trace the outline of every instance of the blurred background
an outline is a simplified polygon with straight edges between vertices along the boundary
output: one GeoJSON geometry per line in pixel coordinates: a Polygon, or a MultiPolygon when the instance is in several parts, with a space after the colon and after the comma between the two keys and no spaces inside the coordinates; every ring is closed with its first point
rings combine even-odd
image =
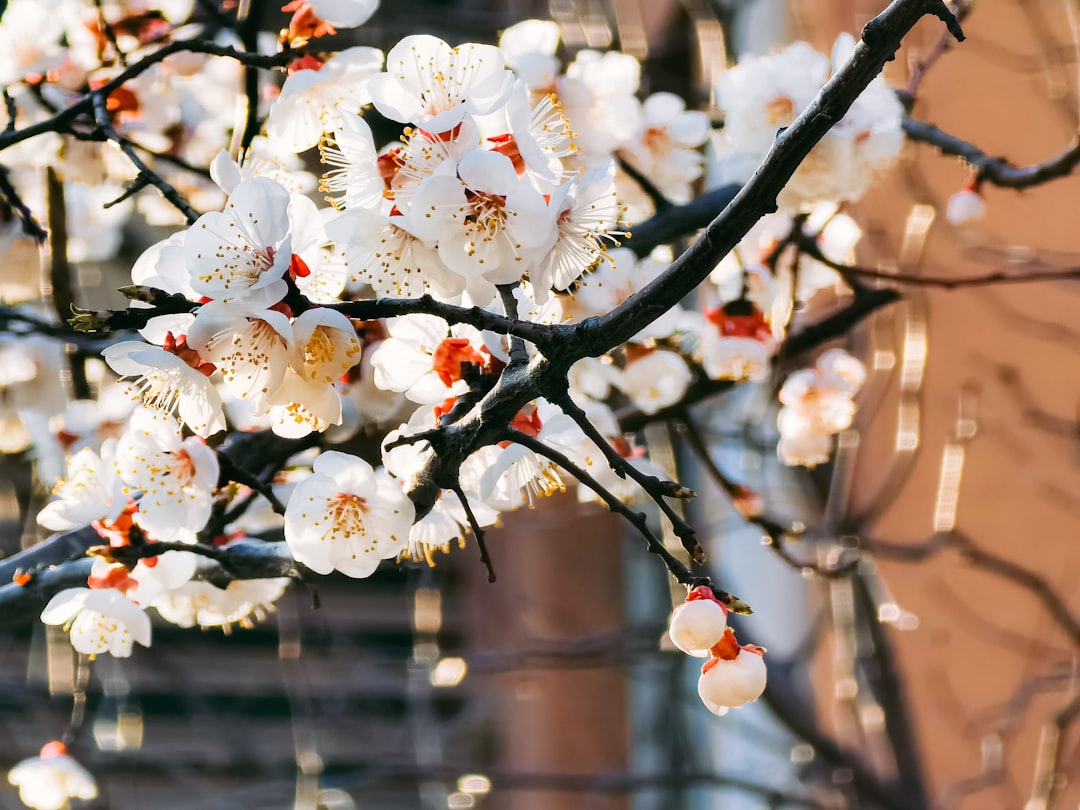
{"type": "MultiPolygon", "coordinates": [[[[778,559],[663,424],[648,427],[646,440],[699,496],[689,507],[721,584],[754,607],[754,616],[736,621],[740,638],[769,648],[769,690],[759,703],[716,719],[697,700],[695,662],[664,647],[667,616],[684,593],[616,518],[565,495],[512,515],[488,539],[499,582],[489,586],[472,546],[440,560],[438,567],[387,567],[363,583],[330,577],[314,593],[294,585],[265,621],[227,635],[155,624],[154,646],[120,663],[103,656],[88,674],[61,631],[34,623],[0,623],[0,768],[5,770],[65,730],[75,701],[86,715],[74,753],[99,779],[101,808],[285,808],[684,810],[802,807],[1015,808],[1075,807],[1080,799],[1076,730],[1080,600],[1080,474],[1080,289],[1074,281],[947,288],[905,283],[903,300],[863,323],[846,344],[871,369],[854,428],[841,435],[834,463],[809,473],[776,462],[774,386],[743,386],[695,411],[717,466],[761,495],[772,513],[803,522],[813,538],[788,547],[805,568],[778,559]],[[825,579],[809,569],[861,548],[859,566],[847,576],[825,579]],[[960,545],[939,541],[954,529],[968,540],[960,545]]],[[[383,6],[354,40],[386,49],[406,33],[431,32],[451,41],[494,41],[498,31],[527,17],[550,17],[562,24],[566,57],[582,47],[623,49],[643,60],[643,93],[672,89],[708,111],[712,85],[730,60],[803,38],[827,54],[838,31],[855,32],[885,4],[850,0],[594,0],[430,2],[383,6]]],[[[1020,165],[1038,163],[1073,143],[1078,132],[1077,27],[1073,0],[1002,0],[974,4],[965,22],[968,41],[944,54],[920,84],[913,115],[1020,165]]],[[[908,143],[902,162],[850,211],[863,228],[858,263],[886,274],[956,278],[1080,265],[1079,181],[1064,178],[1021,193],[987,186],[985,219],[977,231],[958,232],[944,220],[944,205],[971,177],[965,166],[927,146],[908,143]]],[[[1,549],[9,554],[35,538],[32,518],[48,495],[31,489],[24,458],[4,455],[0,469],[1,549]]],[[[127,231],[122,261],[76,264],[81,306],[120,307],[116,293],[149,234],[127,231]]],[[[931,19],[915,30],[885,74],[898,87],[937,45],[943,29],[931,19]]],[[[275,32],[287,19],[269,3],[256,3],[264,29],[275,32]]],[[[13,788],[3,785],[0,807],[19,807],[13,788]]]]}

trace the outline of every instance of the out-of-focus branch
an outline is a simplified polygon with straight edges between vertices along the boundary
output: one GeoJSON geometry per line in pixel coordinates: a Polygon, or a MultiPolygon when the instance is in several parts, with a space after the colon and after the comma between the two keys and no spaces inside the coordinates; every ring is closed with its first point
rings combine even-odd
{"type": "Polygon", "coordinates": [[[47,118],[21,128],[0,133],[0,150],[44,133],[67,131],[81,116],[93,121],[95,98],[107,99],[109,95],[129,81],[170,56],[179,53],[199,53],[232,59],[244,65],[265,68],[278,68],[284,66],[304,53],[303,49],[269,55],[247,52],[206,40],[194,39],[173,42],[132,64],[100,87],[91,91],[66,108],[47,118]]]}
{"type": "Polygon", "coordinates": [[[1049,282],[1080,279],[1080,267],[1053,268],[1047,267],[1023,273],[998,271],[968,277],[920,275],[886,272],[855,265],[847,265],[827,257],[813,238],[804,235],[798,240],[799,251],[833,269],[847,281],[854,284],[860,279],[872,279],[913,286],[939,288],[947,290],[1024,283],[1049,282]]]}
{"type": "Polygon", "coordinates": [[[1067,636],[1075,647],[1080,647],[1080,621],[1072,614],[1063,598],[1058,594],[1043,576],[1019,564],[981,548],[967,535],[959,531],[936,533],[918,543],[900,543],[867,538],[862,538],[862,547],[878,555],[898,562],[917,563],[929,559],[945,549],[956,549],[966,561],[975,567],[997,575],[1030,592],[1040,601],[1055,623],[1067,636]]]}
{"type": "Polygon", "coordinates": [[[944,131],[932,124],[905,117],[902,128],[909,139],[929,144],[939,149],[943,154],[961,157],[976,171],[976,181],[1013,189],[1025,189],[1042,184],[1054,179],[1069,176],[1080,162],[1080,141],[1066,150],[1040,163],[1029,166],[1015,166],[1003,157],[990,156],[976,146],[944,131]]]}
{"type": "MultiPolygon", "coordinates": [[[[941,35],[931,50],[913,66],[907,83],[902,92],[908,106],[914,105],[920,85],[928,72],[938,61],[945,54],[951,49],[955,41],[951,33],[947,32],[941,35]]],[[[972,10],[973,0],[955,0],[951,5],[952,12],[962,24],[972,10]]]]}
{"type": "Polygon", "coordinates": [[[16,214],[22,223],[23,232],[40,243],[46,240],[47,233],[37,220],[27,205],[23,202],[10,178],[10,173],[8,167],[0,165],[0,195],[16,214]]]}

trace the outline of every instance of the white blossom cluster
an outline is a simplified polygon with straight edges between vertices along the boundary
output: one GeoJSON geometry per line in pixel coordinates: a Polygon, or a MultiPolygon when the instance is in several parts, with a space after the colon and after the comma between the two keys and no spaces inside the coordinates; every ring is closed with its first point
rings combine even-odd
{"type": "MultiPolygon", "coordinates": [[[[557,56],[560,30],[551,22],[529,21],[508,29],[497,46],[409,35],[386,53],[365,46],[294,60],[267,108],[265,129],[237,161],[229,150],[241,84],[236,63],[192,53],[166,58],[107,97],[111,128],[144,151],[169,154],[161,175],[205,213],[145,251],[132,267],[133,288],[189,303],[150,318],[137,339],[115,341],[89,369],[98,399],[69,403],[40,391],[63,360],[48,342],[21,341],[17,351],[0,337],[0,420],[7,453],[35,446],[41,474],[60,481],[37,522],[55,532],[92,524],[111,548],[170,542],[170,549],[129,566],[99,559],[87,585],[55,595],[41,620],[68,628],[79,652],[124,656],[152,639],[148,608],[181,627],[246,625],[272,607],[286,581],[254,580],[217,588],[199,579],[198,556],[177,546],[212,543],[219,547],[266,527],[256,509],[207,535],[215,510],[254,494],[224,466],[217,448],[225,434],[264,429],[286,439],[318,438],[322,448],[297,455],[269,486],[285,513],[269,517],[296,560],[316,573],[369,577],[385,559],[427,560],[534,499],[566,488],[566,476],[548,457],[509,441],[480,448],[462,463],[457,488],[439,490],[429,511],[419,514],[410,498],[435,452],[427,432],[461,415],[513,360],[506,336],[425,313],[363,322],[348,316],[350,302],[421,297],[539,324],[575,323],[611,312],[661,275],[674,259],[667,245],[639,257],[630,249],[628,211],[651,213],[655,202],[619,165],[621,160],[671,203],[688,202],[702,188],[710,120],[667,92],[640,99],[640,65],[626,54],[581,50],[564,69],[557,56]],[[384,436],[377,464],[332,448],[364,430],[384,436]],[[325,169],[318,203],[300,154],[318,147],[325,169]],[[399,139],[379,144],[367,119],[376,114],[400,127],[399,139]],[[212,183],[183,169],[184,164],[209,166],[212,183]]],[[[698,308],[675,306],[607,355],[580,360],[569,372],[568,396],[587,416],[594,433],[545,398],[524,405],[509,426],[566,458],[620,500],[645,500],[645,491],[610,466],[597,436],[643,476],[668,477],[620,427],[615,409],[631,407],[649,416],[679,404],[697,381],[766,381],[798,304],[844,283],[829,265],[851,261],[861,231],[838,205],[858,197],[900,147],[899,104],[879,78],[814,153],[784,194],[787,211],[764,218],[716,269],[698,308]],[[797,238],[814,240],[823,261],[787,250],[797,227],[797,238]]],[[[105,4],[123,38],[103,41],[93,5],[75,0],[11,0],[0,26],[0,81],[10,86],[18,127],[47,117],[43,99],[60,106],[115,76],[117,66],[100,66],[112,47],[153,52],[191,14],[191,4],[177,0],[140,28],[124,3],[105,4]]],[[[801,45],[733,67],[716,88],[725,117],[716,178],[737,179],[739,167],[755,163],[850,53],[851,41],[840,40],[830,60],[801,45]]],[[[45,166],[58,175],[75,222],[72,245],[85,235],[85,257],[109,255],[132,205],[157,224],[176,213],[149,192],[109,209],[116,218],[105,224],[99,208],[137,173],[103,144],[52,133],[38,142],[15,181],[33,190],[45,166]]],[[[828,460],[832,435],[850,425],[864,371],[855,358],[835,349],[789,377],[779,395],[780,458],[810,466],[828,460]]],[[[671,621],[675,646],[710,657],[700,681],[702,700],[715,712],[757,699],[766,678],[760,649],[738,645],[716,598],[693,594],[671,621]]],[[[370,0],[310,0],[286,5],[293,16],[280,41],[293,46],[366,20],[376,5],[370,0]]],[[[8,258],[28,249],[14,222],[0,226],[0,248],[8,258]]],[[[5,278],[0,294],[7,303],[32,304],[38,293],[5,278]]],[[[579,499],[601,497],[582,483],[579,499]]]]}

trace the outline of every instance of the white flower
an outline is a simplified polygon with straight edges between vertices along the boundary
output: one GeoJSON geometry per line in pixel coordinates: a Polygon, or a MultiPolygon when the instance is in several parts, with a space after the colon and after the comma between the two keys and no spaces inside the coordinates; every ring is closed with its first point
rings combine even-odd
{"type": "Polygon", "coordinates": [[[372,16],[379,6],[379,0],[309,0],[312,9],[318,17],[335,26],[345,28],[352,28],[360,26],[372,16]]]}
{"type": "Polygon", "coordinates": [[[187,231],[184,241],[185,259],[191,276],[190,285],[196,294],[215,300],[234,301],[251,297],[264,309],[280,301],[288,288],[282,277],[292,261],[289,215],[290,194],[271,178],[255,177],[238,183],[230,196],[223,212],[209,212],[201,216],[187,231]]]}
{"type": "Polygon", "coordinates": [[[50,625],[61,625],[70,630],[71,643],[77,652],[94,655],[108,652],[115,657],[130,657],[134,641],[146,647],[151,644],[151,624],[144,611],[118,590],[110,588],[92,590],[88,588],[71,588],[60,592],[52,598],[41,614],[41,621],[50,625]]]}
{"type": "Polygon", "coordinates": [[[453,48],[441,39],[427,35],[416,35],[403,38],[387,55],[386,72],[372,77],[368,84],[374,105],[383,115],[398,122],[418,124],[431,133],[443,133],[452,129],[468,115],[483,115],[492,112],[504,103],[514,80],[513,74],[505,69],[502,53],[493,46],[469,43],[453,48]]]}
{"type": "Polygon", "coordinates": [[[544,90],[553,86],[559,72],[559,63],[555,55],[560,38],[559,25],[551,21],[531,19],[523,21],[508,28],[500,35],[499,46],[508,66],[533,90],[544,90]]]}
{"type": "Polygon", "coordinates": [[[759,308],[748,301],[741,299],[706,313],[707,325],[703,327],[701,334],[702,367],[711,379],[722,379],[762,381],[768,374],[771,356],[778,347],[772,329],[759,308]]]}
{"type": "Polygon", "coordinates": [[[266,395],[278,388],[282,382],[287,368],[293,333],[292,325],[284,314],[274,310],[247,312],[244,307],[217,302],[210,302],[202,306],[188,333],[188,344],[221,372],[224,385],[232,395],[242,398],[255,398],[266,395]]]}
{"type": "Polygon", "coordinates": [[[336,208],[365,208],[377,210],[383,201],[383,192],[388,188],[379,170],[379,160],[370,128],[366,121],[354,113],[342,109],[331,139],[324,140],[321,146],[323,162],[335,168],[328,171],[320,185],[321,190],[337,195],[329,199],[336,208]]]}
{"type": "MultiPolygon", "coordinates": [[[[830,73],[829,60],[801,41],[774,55],[746,59],[723,75],[717,84],[717,102],[725,114],[724,135],[734,155],[727,155],[728,162],[737,162],[749,170],[763,159],[780,129],[789,126],[823,86],[830,73]]],[[[902,145],[902,105],[880,76],[872,82],[844,116],[810,153],[780,195],[779,204],[786,208],[799,208],[824,200],[837,201],[856,200],[865,192],[875,173],[891,163],[902,145]]],[[[833,49],[831,71],[835,74],[850,57],[855,45],[850,35],[840,35],[833,49]]]]}
{"type": "Polygon", "coordinates": [[[197,367],[193,368],[183,356],[158,347],[136,341],[125,341],[108,347],[102,353],[102,357],[117,374],[135,379],[135,398],[139,398],[144,406],[168,413],[176,412],[181,422],[198,435],[205,437],[226,429],[220,396],[204,372],[197,367]]]}
{"type": "Polygon", "coordinates": [[[216,453],[197,437],[183,439],[178,425],[167,416],[144,409],[134,413],[128,430],[118,442],[115,463],[117,471],[128,487],[142,493],[134,521],[154,539],[160,541],[187,540],[204,527],[210,515],[213,492],[217,485],[219,469],[216,453]]]}
{"type": "Polygon", "coordinates": [[[336,311],[323,307],[316,307],[306,311],[292,322],[294,340],[289,350],[290,364],[280,385],[265,396],[260,407],[268,411],[274,433],[289,438],[297,438],[313,432],[321,432],[342,422],[341,396],[335,385],[360,360],[361,346],[350,320],[336,311]]]}
{"type": "Polygon", "coordinates": [[[224,590],[207,582],[192,580],[154,599],[153,606],[165,620],[182,627],[221,627],[227,631],[233,623],[247,628],[253,625],[252,618],[260,620],[273,608],[273,603],[282,596],[289,582],[288,578],[232,580],[224,590]]]}
{"type": "Polygon", "coordinates": [[[669,636],[674,645],[682,652],[695,657],[709,657],[709,649],[725,637],[727,626],[727,610],[718,600],[706,598],[700,599],[695,598],[676,607],[673,612],[669,628],[669,636]]]}
{"type": "Polygon", "coordinates": [[[692,380],[692,374],[684,359],[678,353],[656,349],[630,361],[616,378],[615,383],[631,400],[638,409],[647,414],[653,414],[681,400],[692,380]]]}
{"type": "Polygon", "coordinates": [[[482,277],[493,284],[511,283],[518,280],[529,270],[531,264],[550,248],[556,237],[555,223],[543,195],[519,179],[511,159],[495,152],[476,150],[465,155],[457,164],[457,174],[438,174],[424,181],[417,190],[412,203],[412,227],[417,236],[436,246],[440,257],[451,271],[466,278],[482,277]]]}
{"type": "Polygon", "coordinates": [[[415,514],[413,505],[396,481],[384,472],[376,473],[366,461],[343,453],[331,451],[320,455],[313,464],[313,475],[298,485],[290,497],[285,516],[285,538],[295,559],[321,575],[337,570],[351,577],[367,577],[373,573],[381,560],[394,557],[405,549],[415,514]]]}
{"type": "Polygon", "coordinates": [[[382,67],[383,53],[375,48],[357,46],[342,51],[326,61],[319,70],[305,69],[297,70],[286,79],[279,96],[271,109],[267,125],[267,135],[296,152],[301,152],[316,146],[323,134],[336,130],[340,123],[339,110],[356,111],[370,102],[369,83],[382,67]]]}
{"type": "Polygon", "coordinates": [[[586,271],[594,268],[600,263],[606,251],[603,238],[613,235],[620,209],[615,196],[614,163],[608,162],[586,172],[560,187],[551,195],[550,208],[555,220],[557,239],[550,253],[529,271],[529,277],[540,300],[545,300],[548,289],[565,290],[586,271]]]}
{"type": "Polygon", "coordinates": [[[90,448],[84,448],[67,459],[67,477],[58,482],[53,492],[58,497],[45,506],[37,515],[39,525],[54,531],[63,531],[76,528],[103,518],[116,518],[126,501],[120,494],[121,480],[114,473],[112,467],[90,448]]]}
{"type": "Polygon", "coordinates": [[[22,760],[8,772],[8,782],[19,789],[19,797],[23,804],[34,810],[63,810],[68,807],[71,798],[89,801],[97,798],[98,794],[96,783],[91,774],[70,756],[65,745],[57,740],[44,745],[39,756],[22,760]]]}
{"type": "Polygon", "coordinates": [[[642,130],[622,148],[628,162],[646,176],[669,201],[686,204],[692,196],[691,184],[702,175],[704,159],[698,148],[707,140],[710,130],[709,119],[704,113],[686,110],[684,101],[674,94],[664,92],[651,95],[644,103],[642,109],[642,130]]]}
{"type": "Polygon", "coordinates": [[[814,466],[828,460],[831,445],[830,436],[851,426],[856,408],[853,398],[865,379],[866,373],[863,364],[842,349],[831,349],[821,355],[814,369],[803,369],[790,374],[778,394],[783,406],[777,416],[777,424],[780,434],[778,454],[782,462],[789,465],[814,466]]]}
{"type": "MultiPolygon", "coordinates": [[[[608,313],[644,287],[668,267],[674,259],[669,246],[658,246],[646,257],[639,259],[628,247],[609,250],[595,269],[582,277],[575,291],[567,297],[570,302],[569,308],[577,320],[608,313]]],[[[668,337],[675,331],[682,312],[681,306],[677,305],[643,328],[635,337],[639,339],[668,337]]]]}
{"type": "Polygon", "coordinates": [[[615,149],[630,140],[639,129],[642,112],[640,103],[635,96],[640,84],[640,65],[634,57],[613,51],[603,53],[587,49],[578,52],[575,61],[567,67],[565,75],[558,80],[557,94],[563,109],[577,136],[576,141],[583,165],[589,167],[609,158],[615,149]]]}
{"type": "Polygon", "coordinates": [[[766,684],[766,668],[763,656],[756,648],[742,647],[733,659],[713,658],[703,666],[698,685],[698,693],[704,703],[715,712],[715,707],[736,708],[757,700],[763,694],[766,684]]]}
{"type": "Polygon", "coordinates": [[[829,75],[829,60],[804,42],[797,42],[777,53],[765,56],[751,56],[740,60],[739,64],[722,74],[716,86],[716,101],[724,113],[724,132],[738,151],[763,156],[771,147],[779,130],[790,125],[816,95],[829,75]]]}
{"type": "Polygon", "coordinates": [[[462,363],[484,365],[488,357],[480,351],[484,346],[481,334],[473,327],[458,323],[451,327],[441,318],[432,315],[416,314],[386,320],[389,337],[378,344],[372,355],[375,385],[381,389],[404,393],[407,398],[420,404],[437,405],[468,390],[468,386],[463,377],[462,363]]]}

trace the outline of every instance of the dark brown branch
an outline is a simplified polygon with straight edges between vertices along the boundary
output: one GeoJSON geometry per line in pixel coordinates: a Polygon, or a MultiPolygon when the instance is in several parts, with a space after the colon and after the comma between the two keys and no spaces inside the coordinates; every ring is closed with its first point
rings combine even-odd
{"type": "Polygon", "coordinates": [[[736,597],[714,587],[708,577],[696,575],[667,549],[662,540],[656,536],[648,526],[646,515],[631,509],[617,497],[600,484],[586,471],[562,453],[519,431],[509,428],[504,433],[506,439],[521,445],[556,464],[570,474],[600,497],[611,511],[621,515],[636,528],[646,541],[649,551],[661,558],[671,575],[679,582],[690,588],[707,584],[728,607],[736,612],[750,613],[749,609],[736,597]]]}
{"type": "Polygon", "coordinates": [[[1003,157],[990,156],[973,144],[952,135],[931,124],[906,117],[903,122],[903,130],[909,139],[935,146],[944,154],[960,157],[975,170],[977,181],[1012,189],[1025,189],[1042,184],[1054,179],[1069,176],[1080,162],[1080,142],[1041,163],[1028,166],[1015,166],[1003,157]]]}
{"type": "MultiPolygon", "coordinates": [[[[940,36],[938,40],[928,54],[913,66],[907,83],[902,92],[909,106],[914,103],[920,86],[927,73],[937,62],[941,57],[951,49],[955,41],[952,32],[946,32],[940,36]]],[[[964,21],[972,9],[972,0],[957,0],[951,4],[953,13],[960,22],[964,21]]]]}
{"type": "Polygon", "coordinates": [[[474,513],[466,495],[459,485],[451,490],[458,498],[464,510],[471,529],[476,540],[482,562],[486,569],[488,582],[492,583],[496,582],[496,576],[486,543],[485,533],[474,513]]]}
{"type": "Polygon", "coordinates": [[[707,229],[666,271],[610,313],[580,325],[574,339],[579,356],[598,356],[631,339],[645,323],[651,323],[694,290],[738,243],[763,214],[777,210],[776,197],[811,150],[846,113],[856,99],[895,54],[902,39],[924,15],[941,17],[958,40],[964,38],[957,22],[941,0],[894,0],[886,10],[869,22],[849,62],[833,76],[791,126],[780,132],[764,162],[707,229]]]}
{"type": "Polygon", "coordinates": [[[601,451],[611,468],[621,478],[628,477],[639,485],[669,519],[685,550],[697,564],[705,563],[705,553],[697,539],[695,531],[667,501],[669,497],[688,499],[694,496],[693,492],[671,481],[664,481],[642,472],[616,451],[592,423],[588,416],[567,394],[561,392],[550,397],[578,426],[584,433],[601,451]]]}
{"type": "Polygon", "coordinates": [[[812,238],[803,236],[798,242],[800,251],[834,270],[850,284],[855,284],[860,277],[892,282],[903,285],[938,288],[949,290],[1007,284],[1062,281],[1080,279],[1080,267],[1062,268],[1046,268],[1025,273],[999,271],[968,277],[916,275],[879,271],[857,265],[846,265],[828,258],[812,238]]]}
{"type": "Polygon", "coordinates": [[[730,480],[716,464],[705,441],[693,423],[685,415],[674,422],[694,455],[705,468],[708,475],[728,496],[732,504],[746,522],[758,528],[767,540],[770,548],[786,565],[799,572],[809,571],[825,578],[833,579],[849,576],[859,565],[858,555],[854,555],[841,564],[826,567],[815,562],[801,560],[789,552],[788,543],[790,539],[797,539],[798,533],[790,527],[786,528],[762,515],[756,515],[740,506],[749,498],[757,498],[752,492],[730,480]]]}
{"type": "Polygon", "coordinates": [[[26,204],[22,200],[10,179],[9,169],[5,166],[0,165],[0,195],[20,219],[24,233],[40,244],[47,238],[47,234],[26,204]]]}
{"type": "Polygon", "coordinates": [[[148,183],[158,189],[165,198],[184,215],[190,225],[194,223],[200,215],[179,192],[146,164],[139,155],[131,141],[117,132],[113,126],[111,116],[106,107],[107,96],[93,94],[91,97],[97,129],[103,136],[117,145],[138,173],[136,182],[148,183]]]}

